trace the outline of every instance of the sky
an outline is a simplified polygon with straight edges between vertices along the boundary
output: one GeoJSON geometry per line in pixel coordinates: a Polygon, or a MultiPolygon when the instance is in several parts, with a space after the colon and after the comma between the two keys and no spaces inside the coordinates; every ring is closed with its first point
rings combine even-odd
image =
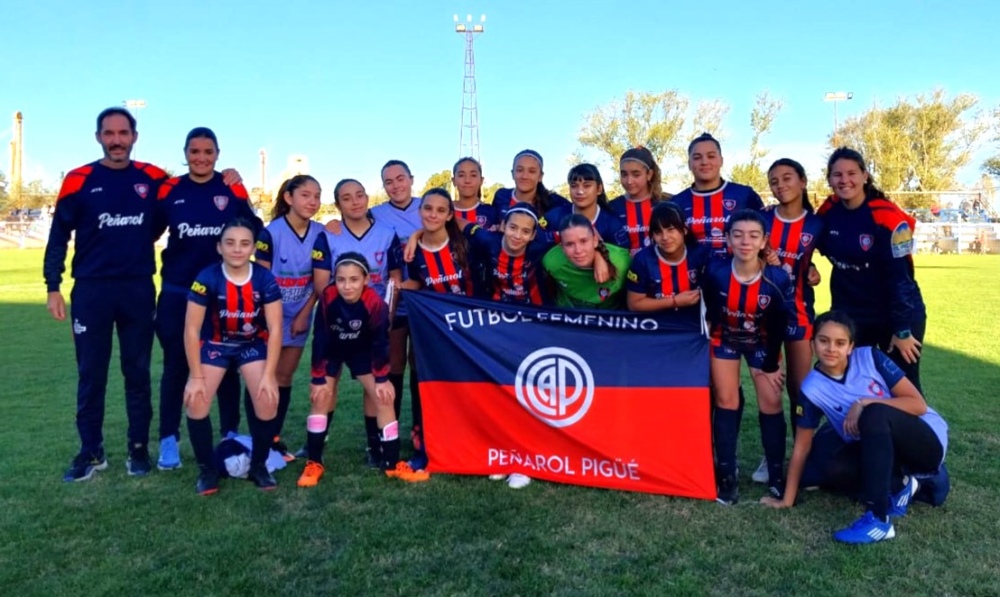
{"type": "MultiPolygon", "coordinates": [[[[24,178],[56,183],[60,173],[101,157],[93,134],[98,111],[129,99],[145,99],[147,107],[137,112],[139,137],[133,157],[183,174],[183,138],[193,126],[211,127],[220,139],[220,167],[237,167],[249,187],[259,185],[259,151],[268,152],[267,187],[274,186],[290,155],[307,155],[310,171],[329,192],[339,178],[358,178],[373,194],[379,187],[379,167],[390,158],[408,161],[419,185],[427,176],[452,166],[459,154],[465,39],[454,32],[453,15],[486,15],[485,30],[475,41],[481,154],[487,182],[510,183],[511,158],[528,146],[545,155],[546,182],[555,187],[566,175],[585,114],[629,91],[678,90],[696,101],[718,99],[730,105],[723,151],[730,166],[746,156],[750,135],[749,117],[756,95],[765,90],[784,104],[765,143],[772,158],[793,156],[818,175],[833,122],[833,105],[822,100],[827,91],[852,91],[854,99],[837,105],[840,121],[872,106],[942,87],[950,95],[965,92],[979,96],[982,109],[1000,105],[1000,45],[995,43],[1000,3],[965,0],[842,0],[836,3],[718,0],[712,3],[657,0],[551,2],[519,0],[385,0],[381,2],[221,0],[93,0],[86,2],[0,0],[5,32],[0,38],[0,144],[10,140],[9,118],[16,110],[24,113],[24,178]]],[[[978,163],[998,147],[988,145],[960,175],[966,184],[979,179],[978,163]]],[[[0,170],[9,171],[9,158],[3,159],[0,170]]]]}

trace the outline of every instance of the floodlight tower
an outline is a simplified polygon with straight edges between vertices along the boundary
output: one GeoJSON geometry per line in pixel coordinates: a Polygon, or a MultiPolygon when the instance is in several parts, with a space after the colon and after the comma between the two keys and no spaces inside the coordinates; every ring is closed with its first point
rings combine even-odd
{"type": "Polygon", "coordinates": [[[480,149],[474,51],[474,44],[475,36],[484,32],[485,15],[481,15],[479,24],[473,24],[472,15],[468,14],[465,23],[459,22],[458,15],[454,15],[455,27],[455,32],[465,37],[466,43],[460,135],[460,144],[459,157],[470,156],[478,160],[480,159],[480,149]]]}
{"type": "Polygon", "coordinates": [[[11,147],[11,169],[10,173],[11,179],[11,194],[17,206],[20,207],[20,202],[22,187],[23,145],[23,117],[21,111],[16,111],[13,116],[13,123],[11,147]]]}

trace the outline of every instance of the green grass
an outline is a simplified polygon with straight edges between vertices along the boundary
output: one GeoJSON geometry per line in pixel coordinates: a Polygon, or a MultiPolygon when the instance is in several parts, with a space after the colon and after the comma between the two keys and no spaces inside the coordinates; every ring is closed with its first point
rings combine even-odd
{"type": "MultiPolygon", "coordinates": [[[[0,251],[0,333],[3,347],[0,410],[0,586],[4,595],[99,594],[627,594],[997,594],[1000,545],[997,501],[1000,475],[1000,310],[998,306],[1000,259],[977,256],[919,256],[918,274],[930,311],[922,375],[928,399],[951,424],[949,462],[954,488],[947,505],[934,510],[920,503],[898,524],[896,540],[860,549],[834,544],[829,533],[858,515],[857,507],[842,498],[809,492],[800,506],[788,511],[770,511],[754,503],[762,489],[744,481],[740,505],[726,509],[713,503],[539,483],[517,492],[482,478],[437,475],[427,484],[408,485],[383,479],[361,466],[364,435],[357,388],[342,395],[327,453],[328,473],[319,487],[304,491],[294,486],[301,464],[279,473],[278,492],[263,495],[246,482],[226,481],[217,497],[201,498],[193,492],[195,470],[189,444],[182,441],[183,470],[129,479],[124,470],[125,421],[121,377],[113,360],[105,429],[110,468],[88,483],[63,484],[60,477],[78,447],[74,423],[76,373],[69,324],[53,322],[45,311],[40,251],[0,251]]],[[[303,440],[307,377],[301,367],[286,435],[293,447],[303,440]]],[[[741,469],[754,470],[760,454],[756,418],[748,413],[741,441],[741,469]]],[[[153,384],[158,387],[159,348],[154,349],[153,384]]],[[[821,293],[818,308],[828,305],[828,296],[821,293]]]]}

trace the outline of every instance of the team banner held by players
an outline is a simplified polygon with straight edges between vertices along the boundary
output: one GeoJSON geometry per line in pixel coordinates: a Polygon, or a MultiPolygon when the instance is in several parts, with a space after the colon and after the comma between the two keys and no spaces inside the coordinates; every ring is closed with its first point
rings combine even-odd
{"type": "Polygon", "coordinates": [[[432,472],[479,475],[516,472],[553,482],[708,499],[716,498],[711,442],[708,341],[699,331],[655,314],[599,311],[575,311],[502,304],[437,293],[409,291],[405,295],[419,375],[425,442],[432,472]]]}

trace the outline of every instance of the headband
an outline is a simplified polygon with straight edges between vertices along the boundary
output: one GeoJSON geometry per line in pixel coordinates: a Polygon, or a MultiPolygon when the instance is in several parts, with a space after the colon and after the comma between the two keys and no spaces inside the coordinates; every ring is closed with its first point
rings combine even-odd
{"type": "Polygon", "coordinates": [[[524,150],[515,155],[513,162],[513,166],[515,166],[520,157],[529,156],[537,160],[539,164],[539,166],[543,168],[543,160],[540,154],[533,150],[524,150]]]}
{"type": "Polygon", "coordinates": [[[361,268],[366,275],[369,273],[367,266],[360,261],[350,258],[340,259],[336,264],[335,269],[344,264],[354,264],[361,268]]]}
{"type": "Polygon", "coordinates": [[[526,207],[517,206],[508,210],[504,219],[505,223],[511,214],[518,213],[522,213],[530,216],[534,220],[537,226],[539,221],[538,216],[530,209],[526,207]]]}

